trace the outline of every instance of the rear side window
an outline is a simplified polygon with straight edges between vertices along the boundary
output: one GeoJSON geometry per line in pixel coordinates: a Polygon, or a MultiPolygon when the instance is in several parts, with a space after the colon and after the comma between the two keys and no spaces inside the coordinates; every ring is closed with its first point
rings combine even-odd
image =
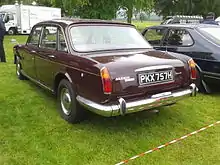
{"type": "Polygon", "coordinates": [[[58,32],[58,43],[57,41],[58,45],[58,51],[68,52],[67,46],[64,35],[61,29],[59,27],[58,32]]]}
{"type": "Polygon", "coordinates": [[[43,28],[39,27],[35,27],[35,29],[34,27],[31,33],[30,37],[27,44],[29,45],[38,46],[40,38],[41,30],[43,28]]]}
{"type": "Polygon", "coordinates": [[[148,29],[145,34],[144,36],[145,38],[151,45],[155,46],[159,45],[158,46],[160,45],[162,40],[165,33],[165,29],[148,29]]]}
{"type": "Polygon", "coordinates": [[[42,40],[40,46],[40,47],[49,49],[56,50],[57,44],[57,34],[58,28],[55,26],[45,26],[43,30],[42,36],[42,40]]]}
{"type": "Polygon", "coordinates": [[[194,42],[191,36],[188,31],[180,29],[170,29],[164,41],[163,45],[172,46],[189,46],[193,45],[194,42]]]}

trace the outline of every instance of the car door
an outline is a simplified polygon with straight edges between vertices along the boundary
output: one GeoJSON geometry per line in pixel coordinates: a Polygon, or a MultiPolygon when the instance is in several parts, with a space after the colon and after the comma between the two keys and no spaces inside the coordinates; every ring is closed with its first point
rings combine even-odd
{"type": "Polygon", "coordinates": [[[21,53],[22,61],[22,68],[26,75],[31,78],[36,79],[35,61],[35,58],[39,49],[39,44],[41,31],[42,27],[40,26],[34,26],[28,38],[27,42],[25,46],[25,50],[24,48],[21,53]]]}
{"type": "Polygon", "coordinates": [[[39,51],[38,51],[35,59],[36,71],[38,81],[43,85],[51,89],[53,80],[54,72],[55,61],[56,57],[57,45],[57,31],[58,27],[55,25],[44,25],[42,31],[42,36],[39,45],[39,51]]]}
{"type": "Polygon", "coordinates": [[[39,82],[44,85],[51,90],[53,89],[55,75],[61,70],[62,64],[62,57],[68,54],[68,50],[65,38],[61,28],[55,25],[44,25],[42,33],[42,37],[39,45],[40,49],[39,53],[36,57],[36,67],[37,77],[39,82]]]}
{"type": "Polygon", "coordinates": [[[158,49],[158,50],[162,49],[162,46],[161,48],[163,39],[165,37],[167,30],[167,28],[163,27],[150,27],[152,28],[148,28],[144,30],[142,34],[147,41],[155,48],[153,49],[158,49]]]}

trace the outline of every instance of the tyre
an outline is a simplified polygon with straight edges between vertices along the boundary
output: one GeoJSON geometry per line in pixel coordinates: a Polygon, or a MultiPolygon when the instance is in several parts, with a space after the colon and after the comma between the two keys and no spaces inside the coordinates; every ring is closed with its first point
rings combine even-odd
{"type": "Polygon", "coordinates": [[[16,29],[15,28],[11,28],[8,30],[8,34],[11,35],[15,35],[16,33],[16,29]]]}
{"type": "Polygon", "coordinates": [[[83,120],[85,116],[85,112],[84,109],[82,109],[76,99],[76,93],[73,89],[72,85],[68,80],[64,79],[60,81],[58,88],[57,99],[58,97],[58,109],[60,114],[63,119],[72,124],[77,123],[83,120]]]}
{"type": "Polygon", "coordinates": [[[18,79],[23,80],[27,79],[26,78],[21,72],[22,67],[21,66],[20,62],[17,58],[16,63],[16,74],[18,78],[18,79]]]}

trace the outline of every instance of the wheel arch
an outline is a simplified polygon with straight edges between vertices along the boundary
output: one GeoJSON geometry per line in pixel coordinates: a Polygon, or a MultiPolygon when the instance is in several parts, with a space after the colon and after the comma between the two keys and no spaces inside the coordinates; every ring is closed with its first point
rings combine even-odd
{"type": "Polygon", "coordinates": [[[206,82],[204,81],[203,76],[203,72],[201,68],[200,68],[198,64],[196,64],[196,69],[197,69],[199,73],[197,74],[199,74],[201,83],[206,93],[211,93],[211,90],[206,82]]]}
{"type": "Polygon", "coordinates": [[[60,72],[55,75],[54,83],[53,87],[55,95],[57,96],[57,92],[60,81],[64,79],[68,80],[71,84],[73,84],[72,80],[70,76],[66,71],[66,73],[62,72],[60,72]]]}
{"type": "Polygon", "coordinates": [[[9,35],[9,31],[12,30],[14,31],[14,35],[13,33],[14,36],[18,31],[17,27],[13,26],[14,27],[10,27],[7,32],[8,32],[9,35]]]}
{"type": "Polygon", "coordinates": [[[202,70],[200,66],[196,63],[196,67],[201,74],[202,72],[202,70]]]}

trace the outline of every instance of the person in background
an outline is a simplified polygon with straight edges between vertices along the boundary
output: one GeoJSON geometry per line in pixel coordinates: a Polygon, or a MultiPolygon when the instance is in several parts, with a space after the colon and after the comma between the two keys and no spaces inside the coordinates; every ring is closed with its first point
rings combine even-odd
{"type": "Polygon", "coordinates": [[[215,20],[215,13],[212,12],[208,13],[208,14],[202,23],[204,24],[208,24],[219,25],[215,20]]]}
{"type": "Polygon", "coordinates": [[[5,26],[3,20],[1,16],[0,19],[0,62],[6,62],[5,54],[3,42],[4,40],[4,36],[6,32],[5,26]]]}

